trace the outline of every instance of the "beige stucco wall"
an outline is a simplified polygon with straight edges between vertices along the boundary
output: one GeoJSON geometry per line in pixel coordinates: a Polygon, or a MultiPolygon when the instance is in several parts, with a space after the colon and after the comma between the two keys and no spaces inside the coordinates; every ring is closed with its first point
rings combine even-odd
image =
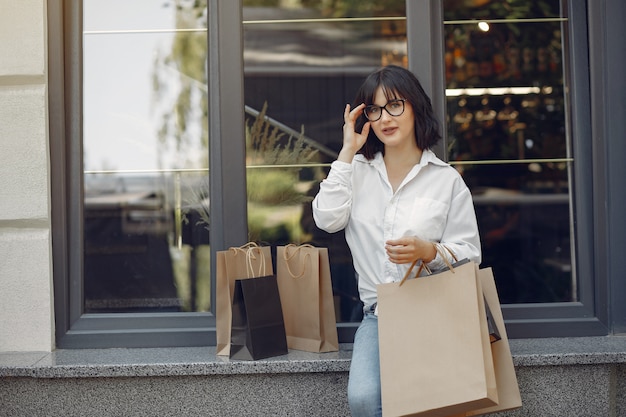
{"type": "Polygon", "coordinates": [[[49,351],[53,349],[54,341],[50,207],[48,117],[46,74],[47,65],[46,0],[0,0],[0,291],[0,352],[15,351],[49,351]]]}

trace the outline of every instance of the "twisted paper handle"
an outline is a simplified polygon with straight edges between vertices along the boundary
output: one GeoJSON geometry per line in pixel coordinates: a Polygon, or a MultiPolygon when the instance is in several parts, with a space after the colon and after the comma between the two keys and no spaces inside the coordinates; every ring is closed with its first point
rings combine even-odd
{"type": "MultiPolygon", "coordinates": [[[[440,255],[442,259],[448,268],[454,273],[454,269],[452,265],[449,261],[445,253],[444,252],[444,248],[451,255],[455,262],[458,261],[454,253],[446,246],[438,243],[433,243],[436,250],[440,255]]],[[[405,274],[399,285],[400,287],[407,280],[412,270],[419,260],[420,259],[415,259],[405,274]]],[[[420,266],[415,276],[418,277],[423,269],[426,270],[429,275],[432,273],[428,267],[424,262],[421,262],[420,266]]]]}
{"type": "Polygon", "coordinates": [[[246,260],[247,270],[250,274],[250,278],[254,278],[266,275],[266,262],[265,257],[261,252],[261,247],[254,242],[249,242],[239,247],[232,247],[228,249],[236,254],[238,253],[242,253],[246,256],[246,260]],[[259,255],[261,259],[259,265],[258,275],[255,275],[253,261],[257,259],[255,252],[259,255]]]}
{"type": "Polygon", "coordinates": [[[303,265],[302,272],[297,275],[292,272],[290,267],[289,262],[303,247],[313,248],[315,247],[309,244],[305,244],[298,246],[294,244],[288,244],[285,248],[283,255],[287,269],[287,270],[291,277],[295,279],[303,276],[306,270],[306,265],[305,261],[307,257],[311,260],[311,256],[309,252],[305,254],[305,260],[303,260],[303,265]],[[296,250],[289,256],[289,248],[295,248],[296,250]]]}

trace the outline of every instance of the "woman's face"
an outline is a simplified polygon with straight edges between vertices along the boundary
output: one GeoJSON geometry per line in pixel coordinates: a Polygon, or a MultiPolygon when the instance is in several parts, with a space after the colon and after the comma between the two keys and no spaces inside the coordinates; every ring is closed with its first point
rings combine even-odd
{"type": "Polygon", "coordinates": [[[398,94],[394,94],[393,98],[388,100],[385,95],[383,90],[380,86],[376,91],[372,105],[383,107],[387,106],[387,109],[380,109],[380,119],[371,122],[371,127],[378,138],[387,148],[399,147],[399,148],[415,146],[415,131],[413,110],[411,104],[398,94]],[[395,117],[391,114],[397,114],[401,111],[403,112],[395,117]],[[401,110],[404,105],[404,111],[401,110]]]}

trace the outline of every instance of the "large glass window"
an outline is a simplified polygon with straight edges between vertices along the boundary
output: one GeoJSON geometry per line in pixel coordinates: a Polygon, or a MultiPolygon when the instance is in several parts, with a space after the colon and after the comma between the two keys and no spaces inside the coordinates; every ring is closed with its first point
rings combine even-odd
{"type": "Polygon", "coordinates": [[[568,19],[564,2],[557,0],[531,1],[470,1],[444,0],[445,73],[447,105],[448,158],[463,175],[473,193],[483,245],[483,264],[494,268],[502,303],[566,302],[578,300],[575,272],[572,195],[574,155],[571,150],[571,133],[569,128],[568,77],[568,19]]]}
{"type": "Polygon", "coordinates": [[[244,87],[248,130],[247,165],[249,234],[251,240],[265,241],[273,245],[292,243],[309,243],[329,249],[337,321],[350,322],[360,320],[362,312],[351,257],[343,233],[329,234],[317,228],[312,220],[311,201],[331,162],[336,159],[342,143],[343,110],[346,103],[351,102],[362,80],[373,69],[386,64],[407,65],[405,2],[344,1],[328,2],[324,1],[274,2],[245,1],[243,10],[244,26],[244,87]]]}
{"type": "Polygon", "coordinates": [[[234,2],[201,1],[171,0],[155,1],[86,0],[74,2],[50,2],[53,13],[67,27],[50,40],[64,46],[64,58],[51,58],[51,115],[57,115],[51,133],[57,333],[63,347],[164,346],[214,344],[211,252],[245,239],[271,244],[309,243],[329,249],[338,324],[342,341],[349,342],[361,313],[351,257],[342,234],[326,234],[313,225],[309,203],[341,147],[343,110],[368,72],[385,64],[432,66],[435,76],[423,79],[441,105],[442,121],[447,133],[441,156],[462,173],[473,192],[483,244],[483,266],[493,266],[511,337],[605,333],[595,304],[603,297],[594,284],[593,256],[575,257],[596,238],[591,217],[593,193],[589,175],[593,160],[578,156],[590,152],[587,14],[585,0],[442,0],[431,2],[404,1],[244,0],[242,9],[234,2]],[[238,61],[229,59],[243,54],[243,82],[238,61]],[[436,9],[444,14],[428,20],[428,14],[436,9]],[[232,224],[247,215],[247,223],[232,224]],[[220,91],[208,94],[208,85],[220,91]],[[437,76],[446,82],[435,86],[437,76]]]}
{"type": "Polygon", "coordinates": [[[84,313],[122,312],[197,312],[210,310],[210,278],[208,176],[206,5],[182,1],[134,1],[84,0],[83,5],[83,70],[84,280],[84,313]]]}
{"type": "MultiPolygon", "coordinates": [[[[573,254],[573,232],[571,212],[572,155],[567,117],[567,9],[560,1],[449,1],[443,1],[444,16],[447,155],[443,155],[461,172],[473,192],[483,241],[484,265],[494,267],[503,303],[561,302],[578,300],[573,254]]],[[[341,108],[353,97],[356,87],[372,68],[391,63],[407,66],[406,23],[404,1],[379,7],[373,2],[335,2],[331,8],[326,2],[308,2],[301,7],[259,6],[252,0],[244,2],[245,99],[251,120],[260,113],[269,129],[249,129],[252,134],[266,134],[266,138],[248,137],[253,146],[248,161],[250,231],[252,237],[274,243],[312,240],[316,244],[332,248],[336,297],[349,306],[337,316],[349,320],[355,294],[349,255],[342,236],[321,233],[311,223],[308,203],[325,171],[310,163],[331,161],[340,147],[341,108]],[[315,153],[311,160],[308,153],[285,152],[292,159],[279,162],[289,167],[270,168],[272,161],[264,160],[262,146],[255,141],[270,140],[271,134],[282,135],[282,142],[303,140],[304,149],[315,153]],[[276,193],[264,215],[258,190],[276,193]],[[280,184],[301,195],[286,193],[280,184]]]]}

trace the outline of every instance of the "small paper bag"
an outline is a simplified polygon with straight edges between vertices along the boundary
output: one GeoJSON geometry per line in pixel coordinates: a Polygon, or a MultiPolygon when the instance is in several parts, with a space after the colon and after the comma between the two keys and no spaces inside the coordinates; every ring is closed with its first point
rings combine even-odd
{"type": "Polygon", "coordinates": [[[255,360],[287,354],[288,350],[279,293],[276,279],[274,275],[249,279],[236,280],[235,284],[232,308],[232,317],[230,359],[249,360],[255,360]]]}
{"type": "Polygon", "coordinates": [[[232,316],[232,303],[234,292],[235,280],[262,276],[273,275],[271,252],[269,246],[259,246],[255,243],[250,242],[240,247],[233,247],[226,250],[217,252],[216,275],[216,335],[217,341],[216,354],[229,356],[230,348],[232,316]]]}

